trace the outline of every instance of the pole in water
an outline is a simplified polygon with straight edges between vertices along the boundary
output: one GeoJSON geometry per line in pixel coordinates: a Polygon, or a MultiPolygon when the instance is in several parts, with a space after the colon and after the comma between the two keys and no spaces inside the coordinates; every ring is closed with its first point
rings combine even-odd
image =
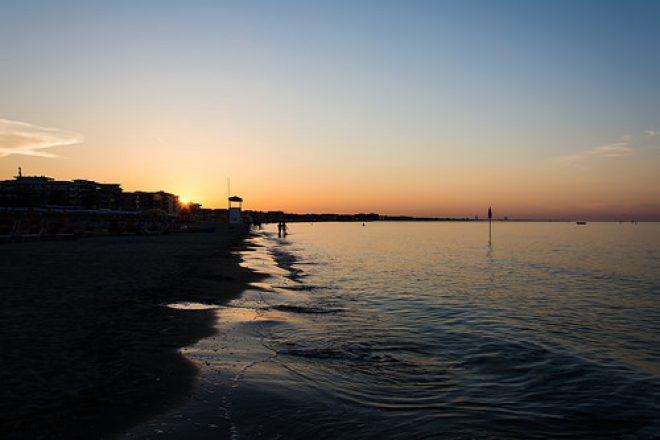
{"type": "Polygon", "coordinates": [[[492,244],[492,210],[490,206],[488,210],[489,226],[489,248],[492,244]]]}

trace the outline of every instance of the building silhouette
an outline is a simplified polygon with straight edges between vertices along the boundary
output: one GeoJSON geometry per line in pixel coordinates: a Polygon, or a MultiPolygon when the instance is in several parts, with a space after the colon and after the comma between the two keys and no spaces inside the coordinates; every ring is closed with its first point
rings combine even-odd
{"type": "Polygon", "coordinates": [[[172,214],[178,213],[180,208],[178,196],[164,191],[149,192],[145,191],[124,192],[118,183],[101,183],[89,180],[79,179],[71,181],[60,181],[44,176],[23,176],[20,167],[18,174],[13,180],[6,180],[0,181],[0,207],[11,208],[47,208],[52,207],[78,209],[140,211],[156,209],[172,214]]]}

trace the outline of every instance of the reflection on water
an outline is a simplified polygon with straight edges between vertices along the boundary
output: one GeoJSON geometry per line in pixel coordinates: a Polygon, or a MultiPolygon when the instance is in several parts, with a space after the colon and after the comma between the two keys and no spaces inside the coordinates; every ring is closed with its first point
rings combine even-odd
{"type": "Polygon", "coordinates": [[[211,305],[202,303],[192,302],[180,302],[176,303],[170,303],[164,305],[170,308],[176,309],[189,310],[203,310],[216,309],[219,307],[216,305],[211,305]]]}
{"type": "Polygon", "coordinates": [[[365,226],[350,224],[291,224],[287,240],[277,240],[275,231],[267,230],[257,240],[262,246],[244,254],[245,264],[271,276],[227,306],[218,309],[220,334],[186,350],[186,355],[204,367],[200,391],[181,413],[182,423],[163,433],[205,436],[208,429],[215,429],[214,438],[252,439],[257,438],[640,438],[660,437],[660,302],[660,224],[627,225],[590,223],[587,227],[561,223],[493,223],[492,247],[488,247],[488,225],[484,223],[370,223],[365,226]]]}

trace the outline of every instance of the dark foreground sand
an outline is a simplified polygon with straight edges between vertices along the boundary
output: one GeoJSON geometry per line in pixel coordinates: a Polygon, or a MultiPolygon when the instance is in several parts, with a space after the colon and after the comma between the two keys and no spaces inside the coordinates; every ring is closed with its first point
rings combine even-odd
{"type": "Polygon", "coordinates": [[[242,234],[229,231],[225,225],[212,233],[182,233],[163,236],[101,236],[69,241],[0,244],[0,438],[112,438],[136,422],[170,409],[192,391],[198,369],[177,350],[213,334],[215,315],[211,310],[181,310],[162,306],[167,302],[194,301],[221,304],[237,296],[256,275],[238,265],[239,257],[230,251],[243,243],[242,234]]]}

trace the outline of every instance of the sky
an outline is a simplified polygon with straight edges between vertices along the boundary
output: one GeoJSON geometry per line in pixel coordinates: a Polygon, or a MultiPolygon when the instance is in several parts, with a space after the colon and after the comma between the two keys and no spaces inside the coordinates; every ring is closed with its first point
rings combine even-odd
{"type": "Polygon", "coordinates": [[[369,213],[438,217],[485,217],[491,205],[494,217],[660,221],[660,2],[595,0],[279,1],[115,0],[111,2],[48,0],[0,0],[0,180],[12,179],[20,166],[24,175],[44,175],[60,180],[87,179],[105,183],[120,183],[124,191],[167,191],[211,208],[226,208],[228,193],[242,196],[244,209],[301,213],[369,213]]]}

